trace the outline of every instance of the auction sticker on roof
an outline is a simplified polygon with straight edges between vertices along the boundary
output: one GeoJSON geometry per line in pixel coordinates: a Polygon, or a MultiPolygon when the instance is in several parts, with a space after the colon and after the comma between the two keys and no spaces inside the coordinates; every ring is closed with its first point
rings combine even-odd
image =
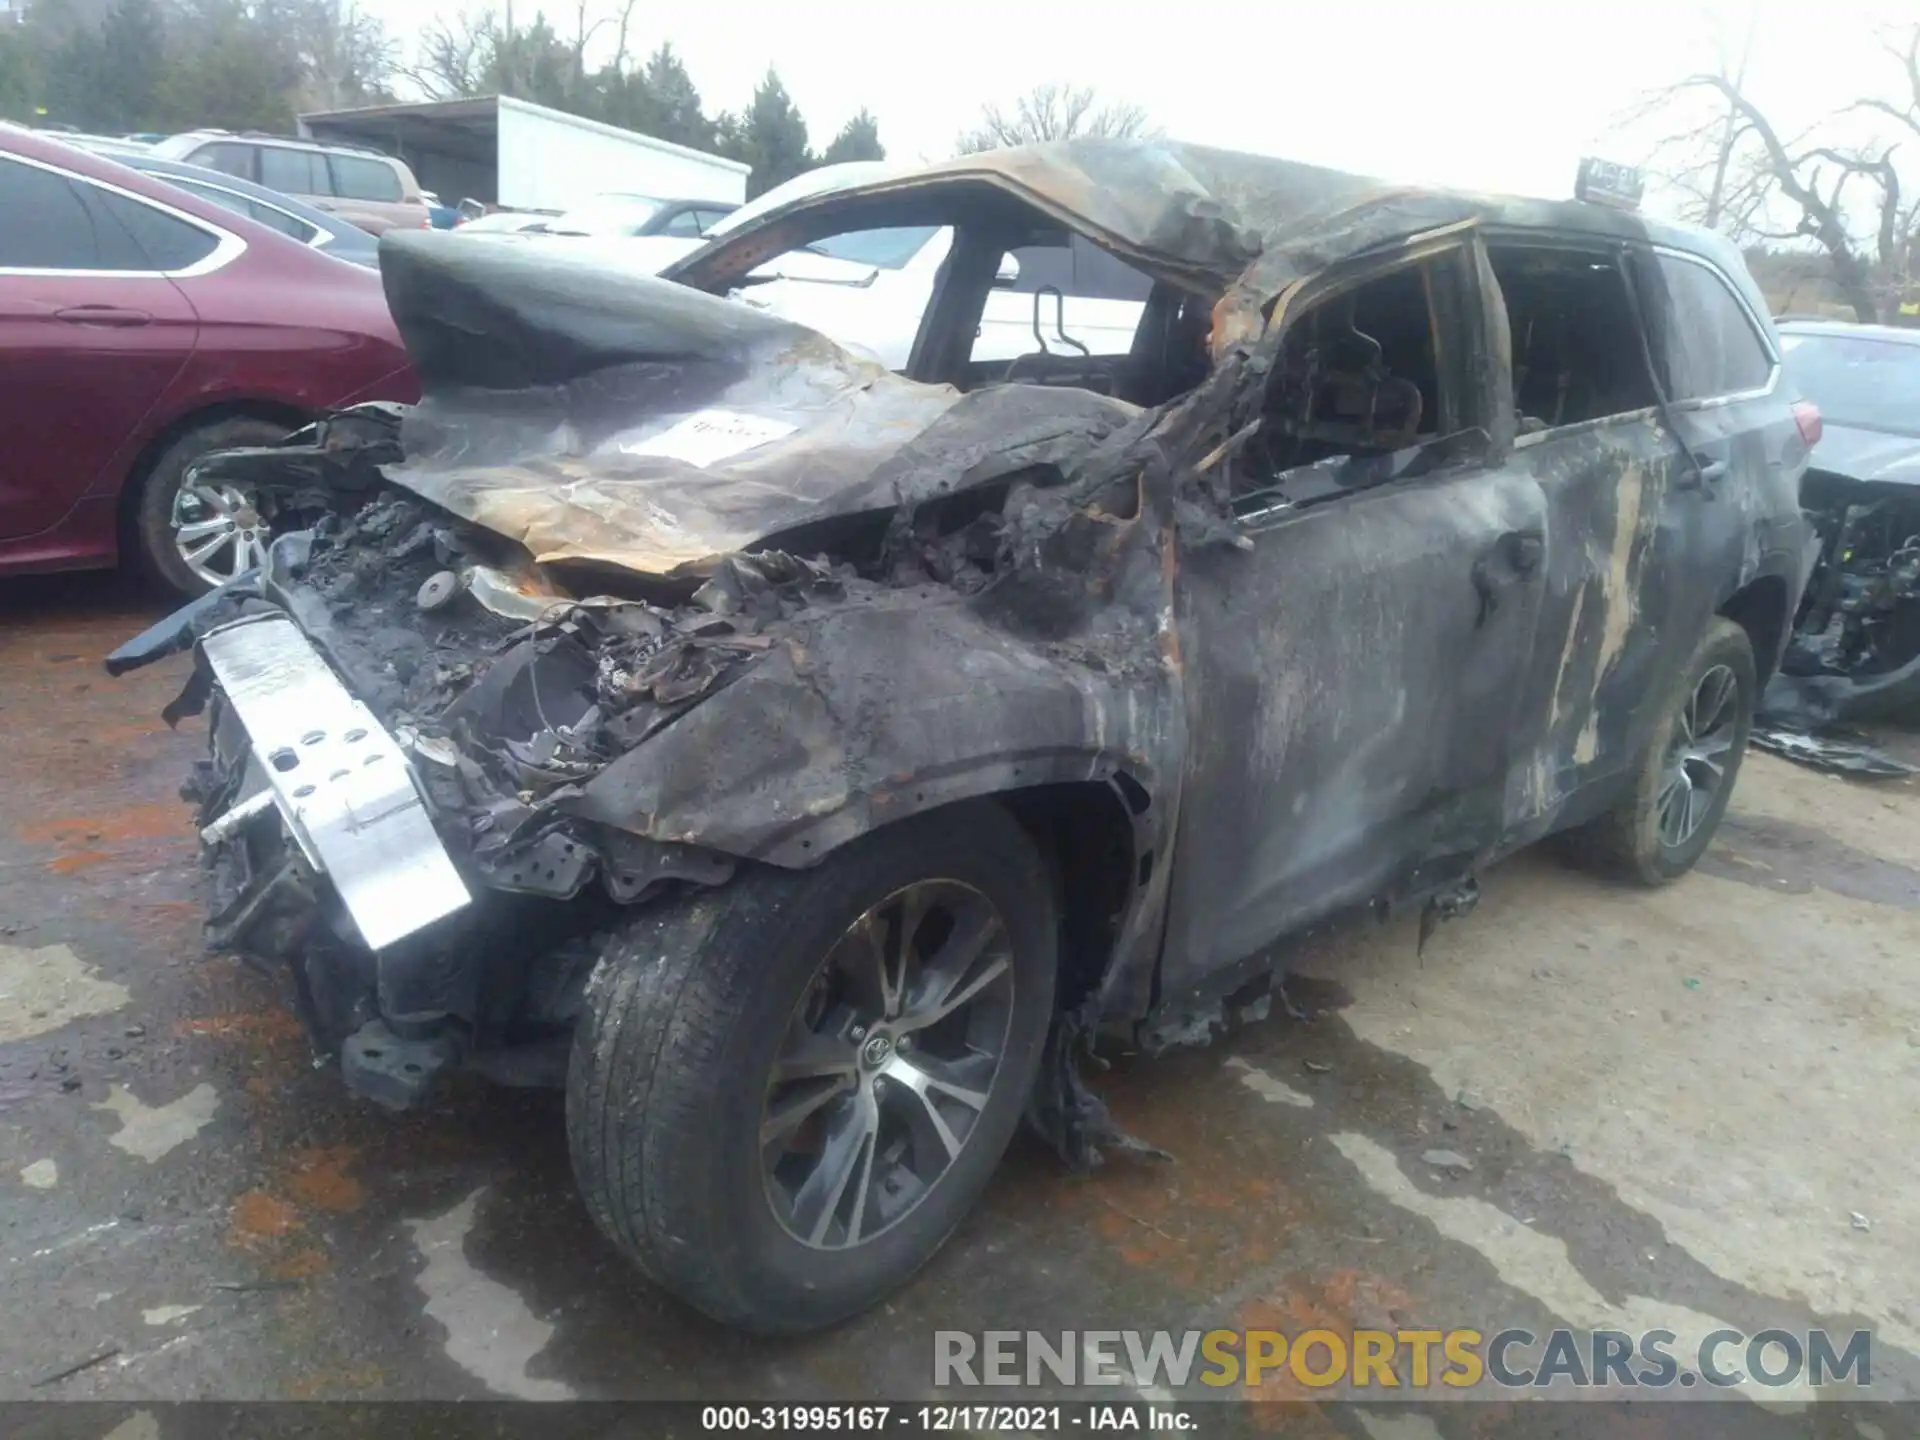
{"type": "Polygon", "coordinates": [[[619,446],[624,454],[673,458],[704,468],[793,433],[798,427],[791,423],[724,409],[703,409],[692,414],[654,436],[619,446]]]}

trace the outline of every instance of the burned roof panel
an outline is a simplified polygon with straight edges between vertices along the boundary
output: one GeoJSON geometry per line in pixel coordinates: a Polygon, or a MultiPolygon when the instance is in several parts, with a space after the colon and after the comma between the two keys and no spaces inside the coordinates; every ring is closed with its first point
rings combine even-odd
{"type": "Polygon", "coordinates": [[[987,184],[1016,195],[1068,225],[1102,240],[1165,275],[1184,276],[1222,293],[1247,276],[1242,288],[1271,285],[1260,298],[1269,299],[1288,280],[1369,247],[1465,220],[1656,241],[1724,258],[1725,243],[1708,233],[1653,222],[1640,215],[1599,205],[1386,184],[1381,180],[1286,159],[1166,140],[1082,139],[986,151],[803,198],[731,233],[726,239],[668,268],[666,275],[699,283],[712,259],[763,230],[777,233],[814,212],[869,198],[931,193],[987,184]],[[1255,276],[1248,267],[1263,255],[1270,263],[1255,276]],[[1273,258],[1283,251],[1296,257],[1283,263],[1273,258]]]}

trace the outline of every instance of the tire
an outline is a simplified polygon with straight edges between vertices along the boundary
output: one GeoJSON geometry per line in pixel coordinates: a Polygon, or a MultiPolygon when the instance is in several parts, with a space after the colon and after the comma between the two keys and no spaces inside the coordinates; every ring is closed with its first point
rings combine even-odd
{"type": "Polygon", "coordinates": [[[142,478],[133,516],[134,557],[144,574],[189,597],[206,593],[212,585],[189,566],[174,541],[173,506],[189,465],[203,456],[224,449],[277,444],[291,432],[289,427],[259,418],[238,416],[208,421],[185,431],[161,452],[142,478]]]}
{"type": "MultiPolygon", "coordinates": [[[[1058,922],[1041,858],[1024,831],[1000,806],[984,802],[907,820],[854,842],[807,872],[746,868],[727,886],[637,914],[604,950],[589,985],[586,1008],[573,1040],[567,1090],[567,1130],[576,1177],[595,1223],[651,1278],[722,1323],[762,1333],[799,1333],[827,1326],[866,1309],[905,1283],[961,1223],[987,1184],[1022,1116],[1052,1016],[1058,922]],[[883,1074],[866,1068],[885,1025],[851,1031],[860,1073],[817,1114],[821,1133],[819,1169],[826,1171],[833,1125],[872,1095],[880,1125],[868,1163],[877,1184],[894,1151],[920,1159],[935,1147],[900,1143],[902,1116],[921,1117],[918,1087],[893,1079],[901,1062],[942,1064],[943,1026],[998,1025],[1001,986],[1008,987],[1000,1059],[977,1110],[952,1108],[937,1126],[946,1168],[932,1180],[862,1186],[855,1168],[846,1196],[821,1207],[812,1244],[794,1227],[803,1210],[762,1155],[763,1124],[786,1089],[773,1085],[775,1059],[847,979],[831,957],[848,955],[849,927],[908,892],[933,895],[925,914],[938,917],[943,895],[974,916],[980,898],[1001,922],[1005,943],[986,942],[953,984],[979,994],[947,1021],[901,1036],[883,1074]],[[870,1202],[866,1239],[832,1249],[855,1233],[870,1202]],[[956,1154],[946,1150],[946,1136],[968,1123],[956,1154]],[[985,987],[960,981],[995,970],[985,987]],[[908,1208],[887,1221],[888,1203],[908,1208]]],[[[921,948],[943,953],[939,918],[920,926],[921,948]]],[[[805,1166],[805,1153],[784,1154],[779,1167],[805,1166]]],[[[884,939],[909,925],[888,920],[877,931],[884,939]]],[[[916,969],[935,989],[938,973],[916,969]]]]}
{"type": "MultiPolygon", "coordinates": [[[[1691,870],[1712,841],[1726,809],[1746,750],[1757,697],[1756,667],[1749,637],[1736,622],[1716,616],[1663,700],[1645,750],[1630,774],[1630,788],[1612,810],[1566,835],[1566,851],[1584,867],[1650,887],[1666,885],[1691,870]],[[1683,736],[1682,724],[1707,678],[1722,672],[1730,676],[1733,689],[1721,714],[1724,723],[1708,732],[1715,743],[1724,738],[1722,770],[1708,797],[1677,844],[1662,821],[1674,813],[1663,804],[1675,773],[1675,751],[1683,736]]],[[[1689,776],[1707,774],[1701,761],[1683,767],[1689,776]]],[[[1691,798],[1696,792],[1689,777],[1684,794],[1691,798]]]]}

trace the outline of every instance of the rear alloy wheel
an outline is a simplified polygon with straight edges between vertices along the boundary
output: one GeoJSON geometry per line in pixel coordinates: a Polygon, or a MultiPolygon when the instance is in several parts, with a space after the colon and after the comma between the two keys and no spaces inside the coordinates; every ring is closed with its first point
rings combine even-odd
{"type": "Polygon", "coordinates": [[[261,512],[257,498],[228,486],[216,486],[188,479],[190,469],[197,460],[220,450],[277,444],[289,433],[287,427],[270,421],[245,416],[214,420],[185,432],[158,457],[143,480],[134,519],[140,559],[148,573],[186,596],[203,594],[260,563],[271,538],[270,519],[261,512]]]}
{"type": "Polygon", "coordinates": [[[1709,846],[1727,807],[1748,740],[1757,694],[1757,679],[1750,639],[1737,623],[1716,616],[1660,709],[1662,717],[1632,774],[1632,789],[1613,810],[1566,836],[1573,857],[1600,870],[1652,886],[1666,884],[1690,870],[1709,846]]]}
{"type": "Polygon", "coordinates": [[[870,1307],[905,1282],[951,1234],[982,1193],[1018,1123],[1036,1075],[1053,1005],[1057,920],[1044,866],[1024,830],[998,805],[980,803],[902,822],[846,846],[807,872],[745,868],[725,887],[638,912],[600,957],[573,1045],[566,1110],[575,1170],[595,1222],[651,1276],[720,1321],[763,1332],[814,1330],[870,1307]]]}

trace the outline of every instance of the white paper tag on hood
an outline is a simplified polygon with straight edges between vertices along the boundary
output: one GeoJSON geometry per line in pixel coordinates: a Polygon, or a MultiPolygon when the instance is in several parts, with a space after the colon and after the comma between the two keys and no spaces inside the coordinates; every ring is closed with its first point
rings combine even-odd
{"type": "Polygon", "coordinates": [[[724,409],[704,409],[689,415],[660,433],[643,440],[621,444],[619,450],[629,455],[673,458],[703,468],[791,434],[799,427],[792,423],[724,409]]]}

